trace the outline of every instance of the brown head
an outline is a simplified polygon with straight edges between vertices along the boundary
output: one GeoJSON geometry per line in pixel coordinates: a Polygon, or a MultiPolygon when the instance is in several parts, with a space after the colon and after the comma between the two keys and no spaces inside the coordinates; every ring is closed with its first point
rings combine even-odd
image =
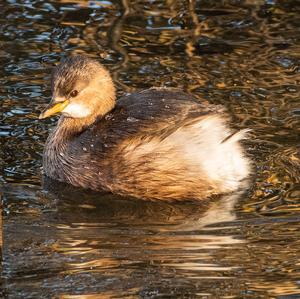
{"type": "Polygon", "coordinates": [[[42,112],[39,118],[43,119],[58,113],[61,113],[65,118],[77,120],[79,122],[88,124],[112,110],[115,105],[115,88],[109,73],[102,65],[95,60],[79,55],[69,57],[62,61],[55,69],[52,75],[52,99],[46,110],[42,112]]]}

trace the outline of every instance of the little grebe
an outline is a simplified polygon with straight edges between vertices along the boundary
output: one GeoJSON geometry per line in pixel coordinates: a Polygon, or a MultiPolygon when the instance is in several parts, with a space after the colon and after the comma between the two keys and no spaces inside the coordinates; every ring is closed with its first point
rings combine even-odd
{"type": "Polygon", "coordinates": [[[44,174],[51,178],[85,188],[96,190],[106,190],[123,195],[128,195],[144,199],[161,199],[165,200],[202,199],[214,195],[234,191],[244,186],[250,170],[250,163],[244,153],[239,141],[244,138],[245,130],[234,133],[227,126],[227,117],[222,107],[202,103],[190,95],[179,91],[160,88],[153,88],[124,96],[116,102],[115,88],[109,73],[103,66],[96,61],[83,56],[74,56],[66,59],[55,68],[52,77],[52,102],[40,116],[41,119],[60,112],[61,116],[57,126],[47,139],[43,159],[44,174]]]}

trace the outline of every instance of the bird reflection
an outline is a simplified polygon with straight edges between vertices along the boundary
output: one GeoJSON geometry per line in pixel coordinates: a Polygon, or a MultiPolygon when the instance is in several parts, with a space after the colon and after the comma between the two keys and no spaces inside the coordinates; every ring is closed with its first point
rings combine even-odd
{"type": "MultiPolygon", "coordinates": [[[[235,220],[236,217],[233,208],[237,200],[242,195],[237,193],[217,198],[212,201],[178,203],[174,202],[156,201],[152,202],[120,197],[107,193],[101,194],[78,189],[66,184],[54,182],[47,178],[44,182],[44,190],[47,190],[47,197],[57,199],[53,202],[56,210],[55,214],[57,231],[56,242],[52,247],[54,251],[68,257],[69,261],[65,265],[69,273],[75,274],[84,271],[102,273],[108,269],[118,277],[125,267],[130,275],[132,266],[135,265],[133,271],[141,270],[147,264],[160,265],[193,276],[205,275],[209,272],[215,276],[215,271],[230,271],[231,266],[225,266],[212,261],[211,251],[228,245],[233,246],[243,241],[234,235],[223,233],[227,223],[235,220]]],[[[49,216],[48,222],[53,222],[53,216],[49,216]]]]}
{"type": "Polygon", "coordinates": [[[193,201],[181,202],[171,201],[167,202],[163,201],[144,201],[133,198],[119,196],[106,192],[102,193],[84,190],[61,182],[54,181],[47,177],[44,177],[43,184],[44,192],[47,192],[48,197],[55,200],[56,208],[59,215],[63,215],[63,219],[72,223],[79,221],[87,226],[96,225],[101,220],[103,225],[107,220],[109,227],[115,221],[119,226],[124,225],[130,225],[134,227],[141,226],[148,229],[154,227],[160,231],[173,231],[175,227],[186,230],[199,229],[211,224],[220,222],[233,221],[236,215],[232,212],[237,199],[244,193],[238,192],[201,201],[193,201]]]}

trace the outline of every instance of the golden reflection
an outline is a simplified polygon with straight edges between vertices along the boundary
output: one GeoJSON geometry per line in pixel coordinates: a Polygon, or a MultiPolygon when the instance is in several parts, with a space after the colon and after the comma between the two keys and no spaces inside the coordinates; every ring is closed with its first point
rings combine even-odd
{"type": "Polygon", "coordinates": [[[189,10],[193,24],[194,24],[193,36],[192,39],[187,42],[186,47],[186,51],[185,49],[186,54],[190,57],[192,57],[195,49],[194,44],[195,43],[198,36],[200,36],[201,30],[200,23],[198,19],[198,16],[195,11],[195,1],[193,0],[189,0],[189,10]]]}
{"type": "Polygon", "coordinates": [[[79,273],[86,270],[90,272],[108,269],[113,270],[111,269],[116,269],[122,265],[123,264],[122,262],[112,258],[106,258],[104,257],[100,259],[102,260],[91,260],[87,262],[79,263],[71,263],[69,264],[70,268],[67,271],[67,273],[79,273]]]}
{"type": "MultiPolygon", "coordinates": [[[[77,295],[67,294],[61,294],[57,297],[55,298],[62,299],[116,299],[116,292],[112,291],[104,291],[100,293],[88,294],[77,295]]],[[[126,290],[128,291],[120,296],[125,299],[130,299],[139,298],[138,294],[137,296],[136,294],[140,291],[136,288],[137,289],[132,288],[134,289],[126,290]]]]}
{"type": "MultiPolygon", "coordinates": [[[[217,250],[227,247],[232,249],[240,247],[245,241],[235,234],[222,235],[222,230],[231,229],[230,225],[215,226],[219,223],[233,222],[236,217],[233,211],[234,206],[242,194],[237,193],[228,196],[224,196],[220,199],[201,206],[193,205],[178,205],[170,203],[156,202],[152,203],[138,202],[143,206],[130,205],[121,201],[119,204],[107,206],[109,213],[115,217],[110,220],[125,221],[118,233],[118,226],[113,230],[98,223],[72,223],[71,227],[59,225],[58,236],[59,241],[52,245],[52,250],[62,254],[72,261],[76,256],[83,257],[82,261],[66,263],[63,273],[75,274],[83,271],[94,272],[101,272],[107,269],[114,271],[127,266],[139,264],[146,260],[177,272],[184,271],[186,277],[200,277],[198,271],[210,271],[209,277],[213,277],[220,271],[232,271],[236,270],[236,265],[223,265],[221,259],[218,263],[214,262],[210,251],[217,250]],[[137,232],[123,235],[122,231],[130,224],[140,223],[137,227],[133,226],[132,230],[137,232]],[[150,234],[146,232],[156,222],[161,223],[152,228],[156,234],[150,234]],[[194,231],[201,231],[201,234],[195,234],[194,231]],[[191,270],[191,273],[186,273],[186,270],[191,270]],[[84,236],[92,236],[85,239],[84,236]]],[[[87,208],[85,212],[94,211],[97,215],[97,210],[87,208]]]]}
{"type": "Polygon", "coordinates": [[[85,23],[84,22],[68,21],[64,21],[60,23],[63,25],[70,26],[83,26],[81,27],[85,26],[85,23]]]}
{"type": "Polygon", "coordinates": [[[179,270],[207,271],[231,271],[237,268],[238,267],[223,267],[218,264],[206,264],[205,262],[201,262],[198,261],[194,262],[181,262],[174,264],[176,263],[167,263],[164,265],[168,266],[173,267],[179,270]]]}
{"type": "Polygon", "coordinates": [[[100,7],[110,7],[111,5],[109,1],[90,0],[89,0],[56,0],[61,3],[72,4],[77,4],[81,6],[82,7],[88,7],[92,4],[95,4],[100,7]]]}
{"type": "Polygon", "coordinates": [[[289,281],[278,281],[274,282],[263,282],[258,284],[254,283],[251,283],[251,287],[256,290],[265,290],[268,294],[270,296],[280,296],[281,294],[285,294],[285,296],[294,295],[300,294],[299,293],[299,285],[293,282],[289,281]]]}
{"type": "Polygon", "coordinates": [[[3,61],[1,97],[1,151],[4,164],[1,178],[8,187],[4,219],[0,226],[3,240],[3,273],[9,297],[42,297],[55,290],[60,298],[134,298],[144,289],[153,287],[144,297],[156,296],[151,291],[172,292],[177,289],[180,294],[205,296],[215,298],[238,298],[244,295],[263,298],[298,295],[299,245],[300,176],[299,135],[300,131],[299,90],[299,48],[298,12],[293,1],[223,1],[213,4],[208,1],[98,1],[62,0],[58,1],[31,1],[28,5],[18,1],[8,1],[1,3],[3,31],[0,40],[3,46],[0,52],[3,61]],[[250,128],[253,136],[244,143],[255,164],[254,182],[250,192],[236,199],[223,199],[202,207],[188,205],[139,203],[113,198],[92,200],[90,194],[67,193],[64,197],[55,183],[56,196],[46,193],[42,196],[25,188],[33,190],[40,185],[40,166],[42,146],[51,123],[36,124],[36,112],[48,101],[50,90],[48,79],[52,66],[64,56],[74,52],[100,58],[112,72],[120,94],[153,86],[175,87],[193,93],[199,100],[225,105],[237,129],[250,128]],[[113,278],[119,279],[103,287],[100,283],[113,278]],[[91,274],[86,280],[80,276],[91,274]],[[119,290],[126,289],[126,296],[119,290]]]}

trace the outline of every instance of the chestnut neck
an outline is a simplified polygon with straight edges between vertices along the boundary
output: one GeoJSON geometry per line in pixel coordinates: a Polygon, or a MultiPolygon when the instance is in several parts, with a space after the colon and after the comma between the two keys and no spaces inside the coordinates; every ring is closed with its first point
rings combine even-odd
{"type": "Polygon", "coordinates": [[[93,124],[102,118],[114,108],[116,103],[115,99],[114,97],[106,100],[98,101],[102,104],[99,107],[95,107],[95,111],[90,116],[83,118],[75,118],[67,117],[63,115],[61,116],[53,133],[57,136],[55,136],[56,140],[66,139],[70,138],[79,134],[85,130],[93,124]]]}
{"type": "Polygon", "coordinates": [[[84,118],[81,119],[77,118],[78,119],[62,116],[61,116],[58,122],[55,130],[56,132],[57,133],[63,137],[67,138],[79,134],[89,127],[90,126],[97,121],[98,117],[95,115],[91,115],[91,116],[84,118]]]}
{"type": "Polygon", "coordinates": [[[57,124],[57,125],[53,131],[49,136],[47,141],[48,145],[49,143],[55,146],[55,147],[60,145],[61,146],[65,145],[72,139],[92,125],[99,120],[105,116],[106,115],[100,115],[94,114],[90,116],[85,118],[78,119],[62,116],[61,116],[57,124]]]}

